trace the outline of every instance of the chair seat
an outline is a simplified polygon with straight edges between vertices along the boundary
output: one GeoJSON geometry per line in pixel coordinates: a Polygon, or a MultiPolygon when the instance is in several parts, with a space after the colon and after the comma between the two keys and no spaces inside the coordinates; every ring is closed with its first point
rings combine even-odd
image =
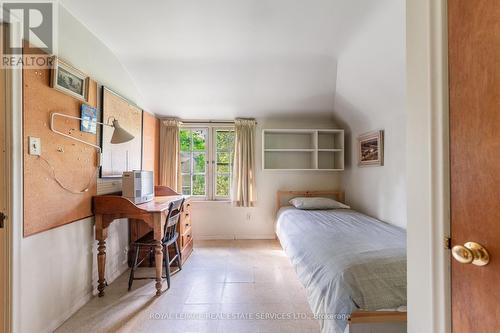
{"type": "Polygon", "coordinates": [[[150,232],[149,232],[140,238],[133,242],[135,245],[154,246],[155,244],[154,236],[154,232],[152,231],[150,232]]]}
{"type": "MultiPolygon", "coordinates": [[[[154,233],[152,230],[140,238],[133,242],[134,245],[143,246],[155,246],[154,233]]],[[[178,240],[178,234],[176,231],[172,238],[167,241],[162,240],[162,245],[169,245],[178,240]]]]}

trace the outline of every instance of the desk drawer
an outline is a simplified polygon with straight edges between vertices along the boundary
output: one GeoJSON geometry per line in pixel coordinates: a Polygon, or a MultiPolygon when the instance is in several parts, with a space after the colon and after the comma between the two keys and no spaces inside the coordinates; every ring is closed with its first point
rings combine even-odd
{"type": "Polygon", "coordinates": [[[183,210],[184,212],[188,212],[188,211],[190,212],[192,206],[191,201],[190,199],[189,201],[185,202],[183,210]]]}
{"type": "Polygon", "coordinates": [[[182,216],[183,219],[191,219],[191,209],[190,207],[186,207],[183,211],[181,216],[182,216]]]}
{"type": "Polygon", "coordinates": [[[181,235],[185,234],[186,231],[191,228],[192,225],[190,216],[183,216],[183,218],[179,220],[180,226],[180,233],[181,235]]]}
{"type": "Polygon", "coordinates": [[[181,249],[182,257],[182,263],[184,264],[187,259],[192,252],[193,250],[193,241],[192,238],[190,242],[186,244],[186,246],[181,249]]]}
{"type": "Polygon", "coordinates": [[[183,235],[182,233],[181,242],[181,248],[184,248],[192,239],[192,231],[190,227],[183,235]]]}

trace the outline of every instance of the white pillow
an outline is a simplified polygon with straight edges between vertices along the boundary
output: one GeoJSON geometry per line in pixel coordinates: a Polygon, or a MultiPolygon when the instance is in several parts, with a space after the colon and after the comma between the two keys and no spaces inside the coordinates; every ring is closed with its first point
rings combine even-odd
{"type": "Polygon", "coordinates": [[[321,197],[297,197],[290,200],[289,203],[298,209],[307,210],[318,210],[339,209],[350,209],[350,207],[344,204],[332,199],[321,197]]]}

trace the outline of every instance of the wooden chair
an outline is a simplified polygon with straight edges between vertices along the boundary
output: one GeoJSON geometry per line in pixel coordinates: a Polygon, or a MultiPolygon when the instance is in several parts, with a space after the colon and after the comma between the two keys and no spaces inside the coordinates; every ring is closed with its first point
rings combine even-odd
{"type": "MultiPolygon", "coordinates": [[[[179,235],[177,231],[177,225],[179,221],[182,206],[184,202],[184,199],[180,199],[170,203],[164,229],[164,236],[162,240],[164,264],[165,266],[167,285],[170,289],[170,278],[171,274],[170,269],[170,265],[175,261],[177,262],[179,271],[182,270],[182,262],[181,253],[177,241],[179,235]],[[175,255],[171,260],[169,257],[169,246],[175,245],[175,255]]],[[[154,241],[153,233],[152,231],[131,244],[135,251],[134,263],[131,269],[129,280],[128,289],[130,291],[134,280],[149,279],[156,279],[153,277],[134,277],[135,271],[147,257],[149,257],[151,266],[151,259],[153,256],[155,244],[154,241]],[[143,258],[139,261],[139,257],[140,249],[145,247],[149,249],[148,255],[143,258]]]]}

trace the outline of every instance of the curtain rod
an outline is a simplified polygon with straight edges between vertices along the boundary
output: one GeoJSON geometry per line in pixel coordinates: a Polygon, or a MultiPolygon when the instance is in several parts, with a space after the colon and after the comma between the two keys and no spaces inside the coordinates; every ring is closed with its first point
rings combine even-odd
{"type": "MultiPolygon", "coordinates": [[[[180,122],[184,124],[233,124],[236,122],[233,120],[182,120],[181,118],[180,122]]],[[[240,118],[238,119],[249,120],[253,120],[255,119],[247,118],[240,118]]]]}

